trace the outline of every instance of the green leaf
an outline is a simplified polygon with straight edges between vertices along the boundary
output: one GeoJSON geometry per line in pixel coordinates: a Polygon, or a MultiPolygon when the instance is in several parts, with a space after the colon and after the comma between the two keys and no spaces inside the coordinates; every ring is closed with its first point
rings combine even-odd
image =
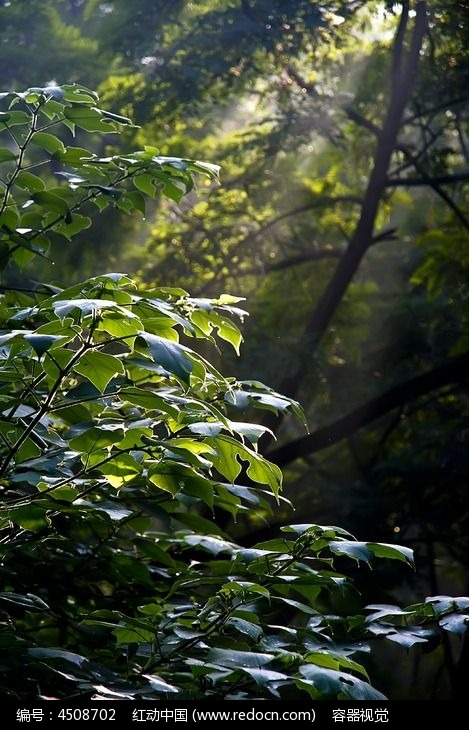
{"type": "Polygon", "coordinates": [[[384,604],[373,604],[366,606],[366,610],[371,610],[374,612],[367,617],[365,622],[370,623],[379,619],[399,616],[405,616],[412,615],[413,611],[411,610],[402,610],[399,606],[384,604]]]}
{"type": "Polygon", "coordinates": [[[221,315],[213,310],[209,311],[202,309],[196,309],[191,316],[191,321],[202,329],[203,332],[208,335],[211,333],[213,328],[217,328],[219,337],[230,343],[239,356],[239,349],[243,338],[238,328],[232,321],[221,315]]]}
{"type": "Polygon", "coordinates": [[[274,439],[275,437],[272,431],[267,427],[256,424],[246,423],[235,421],[230,421],[230,424],[234,432],[249,440],[252,444],[256,444],[265,433],[269,433],[274,439]]]}
{"type": "Polygon", "coordinates": [[[164,463],[155,465],[149,469],[148,476],[149,481],[156,486],[164,491],[168,492],[173,496],[179,493],[184,486],[184,480],[179,478],[178,471],[180,467],[178,464],[166,459],[164,463]]]}
{"type": "Polygon", "coordinates": [[[35,441],[31,438],[27,438],[18,449],[16,453],[15,459],[17,464],[31,460],[41,455],[41,450],[35,441]]]}
{"type": "Polygon", "coordinates": [[[423,643],[427,643],[430,638],[435,635],[431,629],[426,629],[422,627],[400,628],[393,628],[386,633],[386,639],[398,644],[407,649],[411,648],[416,644],[423,643]]]}
{"type": "Polygon", "coordinates": [[[31,139],[32,143],[40,147],[48,152],[52,155],[58,152],[65,153],[65,147],[61,140],[55,136],[51,134],[38,131],[40,132],[35,132],[31,139]]]}
{"type": "Polygon", "coordinates": [[[54,158],[61,162],[74,166],[81,166],[90,163],[88,162],[96,156],[85,148],[77,147],[67,146],[64,152],[60,151],[60,150],[54,154],[54,158]]]}
{"type": "Polygon", "coordinates": [[[37,176],[27,171],[23,170],[17,176],[15,180],[15,184],[22,188],[27,190],[32,193],[37,192],[44,190],[45,186],[44,182],[37,176]]]}
{"type": "Polygon", "coordinates": [[[58,101],[53,99],[54,98],[49,98],[45,103],[41,105],[40,111],[50,120],[54,119],[61,118],[63,114],[64,105],[58,101]]]}
{"type": "Polygon", "coordinates": [[[165,458],[162,462],[150,467],[148,471],[148,477],[149,481],[165,491],[170,492],[173,496],[182,491],[190,495],[203,501],[211,508],[213,507],[213,485],[211,481],[202,476],[189,466],[171,460],[170,456],[178,455],[171,451],[167,451],[165,458]]]}
{"type": "MultiPolygon", "coordinates": [[[[59,93],[58,98],[62,98],[66,101],[82,103],[89,103],[93,104],[97,102],[99,97],[95,92],[81,85],[73,83],[74,84],[67,84],[59,88],[59,93]]],[[[47,91],[49,91],[48,87],[47,91]]]]}
{"type": "Polygon", "coordinates": [[[285,682],[292,679],[288,675],[269,669],[243,666],[239,669],[252,678],[258,686],[263,687],[269,684],[269,682],[285,682]]]}
{"type": "MultiPolygon", "coordinates": [[[[446,613],[451,612],[458,608],[462,610],[469,608],[469,598],[458,598],[442,595],[444,596],[430,596],[425,599],[425,607],[429,606],[431,610],[430,615],[440,616],[446,613]]],[[[370,607],[374,609],[374,606],[370,607]]]]}
{"type": "Polygon", "coordinates": [[[12,110],[8,112],[2,112],[0,116],[0,125],[4,125],[9,128],[13,126],[28,124],[28,126],[31,122],[31,118],[30,115],[23,111],[14,111],[12,110]]]}
{"type": "MultiPolygon", "coordinates": [[[[220,170],[220,166],[215,164],[202,161],[189,161],[189,168],[197,172],[203,173],[212,179],[218,179],[220,170]]],[[[237,297],[236,299],[238,302],[239,300],[237,297]]],[[[227,295],[221,295],[224,296],[229,296],[227,295]]]]}
{"type": "MultiPolygon", "coordinates": [[[[260,584],[249,581],[235,580],[223,585],[221,590],[225,592],[231,593],[235,592],[236,593],[251,594],[260,595],[266,598],[270,599],[271,595],[269,590],[265,586],[261,586],[260,584]]],[[[236,554],[235,550],[232,554],[236,554]]]]}
{"type": "Polygon", "coordinates": [[[186,450],[195,455],[204,454],[215,454],[214,449],[209,445],[203,441],[198,441],[184,437],[179,437],[176,439],[169,439],[165,442],[170,449],[175,448],[186,450]]]}
{"type": "Polygon", "coordinates": [[[111,380],[117,375],[124,374],[124,368],[120,359],[116,357],[100,352],[88,351],[81,356],[79,362],[74,366],[74,370],[85,377],[103,393],[111,380]]]}
{"type": "Polygon", "coordinates": [[[187,424],[187,428],[193,433],[202,435],[207,436],[216,436],[220,433],[223,428],[223,424],[219,421],[206,421],[208,422],[201,421],[203,422],[198,422],[187,424]]]}
{"type": "Polygon", "coordinates": [[[63,342],[66,338],[62,336],[32,333],[24,335],[24,338],[31,346],[39,357],[41,356],[53,346],[60,342],[63,342]]]}
{"type": "Polygon", "coordinates": [[[461,635],[465,633],[469,627],[469,615],[465,615],[453,613],[448,615],[438,621],[440,626],[447,631],[461,635]]]}
{"type": "Polygon", "coordinates": [[[299,681],[298,685],[306,689],[311,688],[313,691],[309,693],[314,697],[333,699],[342,698],[352,700],[386,700],[386,697],[367,683],[350,674],[311,664],[300,666],[299,672],[304,679],[299,681]]]}
{"type": "MultiPolygon", "coordinates": [[[[153,560],[158,563],[172,568],[176,568],[176,561],[164,550],[156,544],[154,540],[150,540],[142,538],[136,538],[135,541],[136,544],[143,554],[148,556],[153,560]]],[[[162,608],[153,604],[149,605],[139,606],[139,611],[146,614],[153,615],[156,613],[162,613],[162,608]]]]}
{"type": "Polygon", "coordinates": [[[156,192],[156,187],[153,176],[148,173],[141,173],[143,174],[136,175],[131,179],[135,187],[142,192],[153,198],[156,192]]]}
{"type": "Polygon", "coordinates": [[[289,541],[282,537],[280,537],[275,539],[255,544],[254,548],[259,549],[271,551],[284,554],[291,554],[293,549],[295,545],[294,541],[289,541]]]}
{"type": "Polygon", "coordinates": [[[61,319],[63,319],[75,311],[79,311],[84,316],[95,315],[110,309],[117,309],[121,314],[125,314],[129,318],[133,318],[133,313],[122,308],[114,300],[98,299],[89,298],[89,299],[72,298],[67,300],[61,299],[57,299],[52,302],[52,306],[56,315],[61,319]]]}
{"type": "Polygon", "coordinates": [[[149,437],[152,435],[151,421],[149,419],[145,422],[148,423],[148,427],[132,426],[127,429],[124,439],[118,443],[118,449],[141,448],[144,442],[142,436],[149,437]]]}
{"type": "Polygon", "coordinates": [[[177,419],[180,411],[178,407],[161,396],[149,390],[134,387],[122,389],[119,394],[122,400],[146,409],[160,411],[169,415],[173,418],[177,419]]]}
{"type": "Polygon", "coordinates": [[[117,489],[122,487],[126,484],[131,481],[142,472],[142,467],[130,454],[120,453],[115,456],[112,460],[107,461],[101,466],[95,467],[105,476],[107,480],[113,487],[117,489]]]}
{"type": "MultiPolygon", "coordinates": [[[[107,311],[103,313],[98,324],[98,329],[102,330],[115,337],[130,338],[137,335],[139,330],[141,330],[143,325],[140,319],[136,317],[131,319],[120,312],[107,311]]],[[[135,360],[126,359],[127,363],[135,362],[135,360]]],[[[129,343],[129,339],[127,339],[127,343],[129,343]]]]}
{"type": "Polygon", "coordinates": [[[287,525],[281,528],[282,531],[294,533],[298,535],[308,534],[312,534],[327,538],[333,538],[339,535],[350,537],[353,537],[350,533],[343,529],[335,526],[323,526],[312,523],[304,523],[300,524],[287,525]]]}
{"type": "Polygon", "coordinates": [[[204,532],[226,538],[226,534],[216,525],[214,521],[204,518],[197,514],[186,512],[172,512],[172,517],[179,522],[196,532],[202,533],[204,532]]]}
{"type": "Polygon", "coordinates": [[[116,127],[113,121],[105,121],[106,117],[104,116],[103,112],[95,107],[91,107],[80,104],[73,104],[75,105],[65,107],[64,111],[65,117],[76,125],[76,126],[89,132],[99,132],[112,133],[116,131],[116,127]]]}
{"type": "Polygon", "coordinates": [[[235,481],[241,471],[241,464],[238,458],[242,445],[228,437],[219,436],[216,438],[206,440],[214,449],[215,455],[211,457],[211,460],[217,470],[230,481],[235,481]]]}
{"type": "Polygon", "coordinates": [[[34,594],[28,593],[24,595],[11,592],[0,592],[0,602],[10,603],[32,611],[45,611],[50,610],[48,605],[40,598],[34,594]]]}
{"type": "Polygon", "coordinates": [[[267,410],[271,410],[275,412],[284,412],[292,405],[291,401],[277,394],[270,393],[264,393],[253,391],[238,390],[234,389],[227,394],[226,399],[230,404],[243,409],[246,407],[246,401],[251,401],[253,405],[258,404],[266,407],[267,410]]]}
{"type": "Polygon", "coordinates": [[[34,350],[40,356],[50,348],[59,342],[63,342],[67,337],[36,333],[26,330],[13,330],[10,332],[0,336],[0,344],[3,344],[13,339],[24,339],[34,350]]]}
{"type": "Polygon", "coordinates": [[[234,628],[240,633],[244,634],[248,636],[254,641],[258,642],[260,638],[263,634],[263,629],[258,625],[239,617],[233,616],[225,624],[225,626],[234,628]]]}
{"type": "Polygon", "coordinates": [[[132,207],[140,212],[145,216],[146,208],[145,203],[145,199],[143,195],[137,191],[131,191],[125,193],[125,199],[131,202],[132,207]]]}
{"type": "Polygon", "coordinates": [[[413,550],[404,546],[381,543],[367,543],[367,547],[372,551],[375,556],[381,558],[396,559],[405,562],[413,567],[414,565],[414,561],[413,550]]]}
{"type": "Polygon", "coordinates": [[[167,692],[176,693],[180,691],[178,688],[173,685],[169,684],[158,676],[154,675],[143,674],[142,677],[148,680],[151,687],[151,691],[156,692],[167,692]]]}
{"type": "Polygon", "coordinates": [[[91,220],[89,217],[74,213],[68,221],[69,222],[61,221],[54,227],[55,232],[60,234],[69,240],[75,235],[84,230],[88,229],[91,225],[91,220]]]}
{"type": "Polygon", "coordinates": [[[65,221],[69,223],[72,219],[69,207],[66,201],[58,195],[44,190],[32,193],[31,197],[36,204],[49,211],[59,214],[64,217],[65,221]]]}
{"type": "Polygon", "coordinates": [[[193,369],[193,365],[186,353],[186,348],[174,342],[169,341],[161,337],[140,331],[139,336],[145,342],[154,361],[162,366],[167,372],[172,374],[184,381],[188,382],[193,369]]]}
{"type": "Polygon", "coordinates": [[[0,215],[0,228],[9,232],[15,231],[19,220],[19,216],[16,208],[12,207],[4,210],[0,215]]]}
{"type": "Polygon", "coordinates": [[[272,599],[273,601],[277,601],[285,604],[294,608],[298,611],[307,615],[318,616],[318,611],[312,607],[302,602],[280,596],[273,596],[272,599]]]}
{"type": "Polygon", "coordinates": [[[115,200],[117,200],[123,195],[123,191],[118,188],[112,186],[97,184],[89,184],[87,187],[97,191],[101,194],[105,196],[109,196],[115,200]]]}
{"type": "Polygon", "coordinates": [[[81,667],[88,663],[88,659],[80,655],[70,652],[52,648],[34,647],[27,649],[27,653],[31,656],[40,659],[57,659],[81,667]]]}
{"type": "Polygon", "coordinates": [[[209,650],[207,657],[207,661],[224,667],[245,668],[251,668],[260,669],[272,661],[276,657],[272,654],[253,652],[249,652],[214,648],[209,650]]]}
{"type": "Polygon", "coordinates": [[[15,160],[18,156],[9,150],[10,149],[4,148],[0,148],[0,163],[15,160]]]}
{"type": "Polygon", "coordinates": [[[346,656],[337,653],[328,648],[324,648],[319,651],[313,651],[308,653],[305,657],[306,660],[318,666],[322,666],[338,670],[343,669],[347,669],[363,675],[367,681],[369,681],[369,677],[365,669],[362,665],[346,656]]]}
{"type": "Polygon", "coordinates": [[[278,554],[268,550],[264,550],[252,548],[243,548],[238,550],[236,554],[241,559],[246,562],[251,562],[263,557],[268,556],[274,557],[278,554]]]}
{"type": "Polygon", "coordinates": [[[332,541],[328,543],[328,546],[333,553],[340,555],[345,555],[349,557],[367,562],[373,557],[373,553],[367,543],[355,541],[341,540],[343,541],[332,541]]]}
{"type": "Polygon", "coordinates": [[[9,511],[9,517],[11,521],[27,530],[36,532],[50,526],[51,522],[49,517],[47,515],[47,510],[41,507],[33,505],[28,505],[15,508],[9,511]]]}
{"type": "Polygon", "coordinates": [[[74,355],[73,350],[70,350],[61,348],[57,348],[51,352],[47,351],[47,355],[43,361],[43,370],[55,381],[62,373],[74,355]]]}
{"type": "Polygon", "coordinates": [[[124,116],[113,113],[106,110],[102,112],[104,118],[112,120],[124,125],[130,125],[134,126],[129,118],[124,116]]]}
{"type": "Polygon", "coordinates": [[[69,446],[73,449],[83,453],[89,454],[94,451],[98,451],[121,441],[124,436],[123,426],[114,424],[105,428],[104,425],[99,426],[83,425],[76,429],[71,429],[69,446]],[[79,433],[75,435],[77,429],[79,433]]]}
{"type": "Polygon", "coordinates": [[[206,441],[217,453],[208,457],[212,462],[217,470],[230,481],[235,481],[241,470],[240,460],[248,462],[247,474],[255,482],[269,485],[277,498],[282,482],[282,472],[277,466],[231,437],[224,435],[220,435],[215,438],[207,438],[206,441]]]}
{"type": "Polygon", "coordinates": [[[185,536],[184,540],[186,544],[194,547],[198,547],[214,555],[218,555],[221,552],[227,552],[232,554],[236,545],[232,543],[215,536],[190,534],[185,536]]]}
{"type": "Polygon", "coordinates": [[[21,246],[16,250],[12,251],[11,255],[11,259],[15,262],[20,269],[24,269],[36,255],[35,251],[27,246],[21,246]]]}

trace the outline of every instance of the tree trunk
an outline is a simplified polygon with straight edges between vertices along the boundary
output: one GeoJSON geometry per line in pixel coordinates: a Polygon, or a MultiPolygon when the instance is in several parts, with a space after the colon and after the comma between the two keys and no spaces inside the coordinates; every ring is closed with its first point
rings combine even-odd
{"type": "MultiPolygon", "coordinates": [[[[415,16],[409,50],[404,50],[404,38],[409,22],[409,3],[404,1],[401,16],[394,43],[391,94],[388,107],[382,127],[377,134],[377,143],[372,170],[364,196],[359,220],[348,246],[309,320],[306,325],[303,336],[303,341],[309,343],[309,355],[313,353],[327,329],[336,310],[359,267],[364,255],[373,242],[374,226],[380,202],[388,182],[388,172],[393,152],[396,147],[398,135],[404,111],[411,97],[416,77],[423,40],[427,26],[427,13],[426,2],[418,1],[415,8],[415,16]]],[[[290,397],[296,397],[299,387],[309,371],[304,363],[299,363],[295,372],[281,383],[278,391],[290,397]]],[[[272,418],[271,427],[278,426],[280,419],[275,423],[272,418]]]]}

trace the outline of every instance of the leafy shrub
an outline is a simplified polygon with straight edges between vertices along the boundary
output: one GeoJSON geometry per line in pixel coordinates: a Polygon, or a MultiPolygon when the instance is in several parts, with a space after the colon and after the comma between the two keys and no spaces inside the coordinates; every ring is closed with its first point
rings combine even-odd
{"type": "MultiPolygon", "coordinates": [[[[358,542],[342,528],[303,524],[286,526],[279,537],[248,549],[236,545],[214,520],[223,511],[235,519],[254,513],[267,516],[281,498],[282,472],[259,453],[256,445],[265,427],[235,417],[257,409],[292,412],[301,418],[301,407],[259,383],[224,376],[199,352],[198,339],[215,345],[218,338],[238,349],[242,336],[233,320],[245,316],[238,299],[225,294],[216,299],[191,298],[185,290],[161,287],[143,290],[125,274],[111,273],[64,288],[44,283],[31,290],[4,285],[1,300],[0,372],[1,526],[2,577],[0,649],[5,670],[2,693],[12,697],[67,696],[214,698],[297,698],[382,699],[356,655],[367,650],[364,638],[384,636],[407,646],[435,638],[442,628],[461,634],[466,628],[469,600],[438,597],[404,611],[394,606],[371,606],[368,617],[327,615],[327,594],[342,591],[348,580],[333,567],[336,555],[368,563],[376,557],[412,562],[412,552],[404,547],[358,542]]],[[[93,212],[111,206],[143,215],[148,196],[177,200],[193,187],[196,174],[216,180],[217,166],[176,158],[160,157],[155,149],[103,157],[66,141],[68,132],[113,134],[130,121],[99,109],[96,94],[82,87],[73,85],[3,94],[1,163],[0,252],[3,266],[24,266],[36,255],[45,255],[60,237],[68,239],[91,226],[93,212]]]]}

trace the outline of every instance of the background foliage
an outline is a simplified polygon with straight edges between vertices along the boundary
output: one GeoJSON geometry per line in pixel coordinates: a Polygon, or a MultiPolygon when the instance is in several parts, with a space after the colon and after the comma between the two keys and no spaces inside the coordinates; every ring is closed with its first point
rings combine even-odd
{"type": "MultiPolygon", "coordinates": [[[[148,158],[162,155],[206,159],[223,165],[222,186],[200,183],[183,198],[168,184],[171,201],[161,196],[144,200],[145,222],[139,195],[157,192],[132,186],[121,196],[96,188],[115,186],[99,178],[99,165],[72,172],[87,181],[57,186],[59,167],[61,150],[31,145],[31,164],[40,165],[46,152],[54,157],[52,164],[32,171],[61,201],[46,199],[23,182],[20,204],[32,199],[30,232],[13,239],[11,211],[4,210],[3,257],[25,266],[31,249],[55,260],[54,269],[43,257],[21,272],[10,266],[3,274],[4,287],[36,288],[36,281],[78,282],[107,270],[134,270],[138,291],[152,291],[158,286],[187,288],[196,299],[217,299],[221,290],[247,297],[251,317],[244,329],[246,341],[239,365],[227,353],[216,357],[216,368],[237,373],[240,379],[266,382],[303,403],[311,433],[306,437],[300,421],[290,417],[265,421],[278,435],[276,446],[263,436],[260,449],[284,469],[285,495],[296,503],[295,522],[337,524],[366,539],[411,546],[416,553],[417,575],[385,567],[356,577],[366,601],[419,603],[424,595],[467,593],[467,247],[467,47],[463,3],[392,3],[224,2],[161,3],[157,2],[27,2],[27,12],[13,3],[0,8],[3,32],[0,62],[3,89],[20,89],[58,80],[98,87],[103,108],[136,120],[141,126],[123,125],[117,142],[108,115],[98,117],[105,130],[78,129],[73,145],[92,149],[100,160],[125,151],[124,158],[112,162],[114,178],[136,162],[128,152],[154,146],[148,158]],[[59,224],[61,239],[53,231],[50,254],[37,229],[69,211],[85,190],[106,207],[92,228],[78,217],[76,236],[64,246],[65,220],[59,224]],[[341,265],[346,279],[331,287],[327,317],[323,290],[341,265]],[[125,208],[136,207],[137,216],[125,216],[125,208]],[[361,221],[372,219],[365,232],[361,221]],[[411,56],[418,42],[422,52],[411,56]]],[[[446,642],[427,658],[416,648],[398,659],[408,679],[395,688],[379,658],[375,670],[379,687],[393,696],[457,697],[469,655],[466,644],[446,642]]],[[[247,547],[278,538],[278,528],[293,521],[288,503],[281,503],[266,521],[266,508],[241,512],[236,524],[216,511],[218,525],[231,539],[247,547]]],[[[352,593],[333,603],[334,613],[350,615],[357,607],[352,593]]],[[[248,421],[253,400],[240,398],[241,420],[248,421]]],[[[206,358],[209,352],[198,337],[196,351],[206,358]]],[[[67,148],[71,132],[55,130],[67,148]]],[[[79,214],[89,220],[92,208],[79,214]]]]}

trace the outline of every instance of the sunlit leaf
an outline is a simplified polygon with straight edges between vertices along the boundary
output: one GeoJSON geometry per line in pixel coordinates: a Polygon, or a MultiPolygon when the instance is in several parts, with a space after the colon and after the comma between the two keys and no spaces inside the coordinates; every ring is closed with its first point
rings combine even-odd
{"type": "Polygon", "coordinates": [[[35,132],[31,139],[32,143],[40,147],[48,152],[53,155],[58,152],[63,153],[65,152],[65,147],[63,143],[60,139],[53,135],[45,132],[35,132]]]}
{"type": "Polygon", "coordinates": [[[111,380],[118,374],[124,374],[124,368],[121,360],[116,357],[101,352],[89,351],[83,354],[76,365],[74,365],[74,370],[85,377],[103,393],[111,380]]]}
{"type": "Polygon", "coordinates": [[[141,331],[138,336],[146,343],[149,352],[155,362],[159,364],[169,372],[175,375],[184,381],[188,381],[193,368],[192,362],[187,355],[185,348],[177,343],[168,341],[161,337],[141,331]]]}

